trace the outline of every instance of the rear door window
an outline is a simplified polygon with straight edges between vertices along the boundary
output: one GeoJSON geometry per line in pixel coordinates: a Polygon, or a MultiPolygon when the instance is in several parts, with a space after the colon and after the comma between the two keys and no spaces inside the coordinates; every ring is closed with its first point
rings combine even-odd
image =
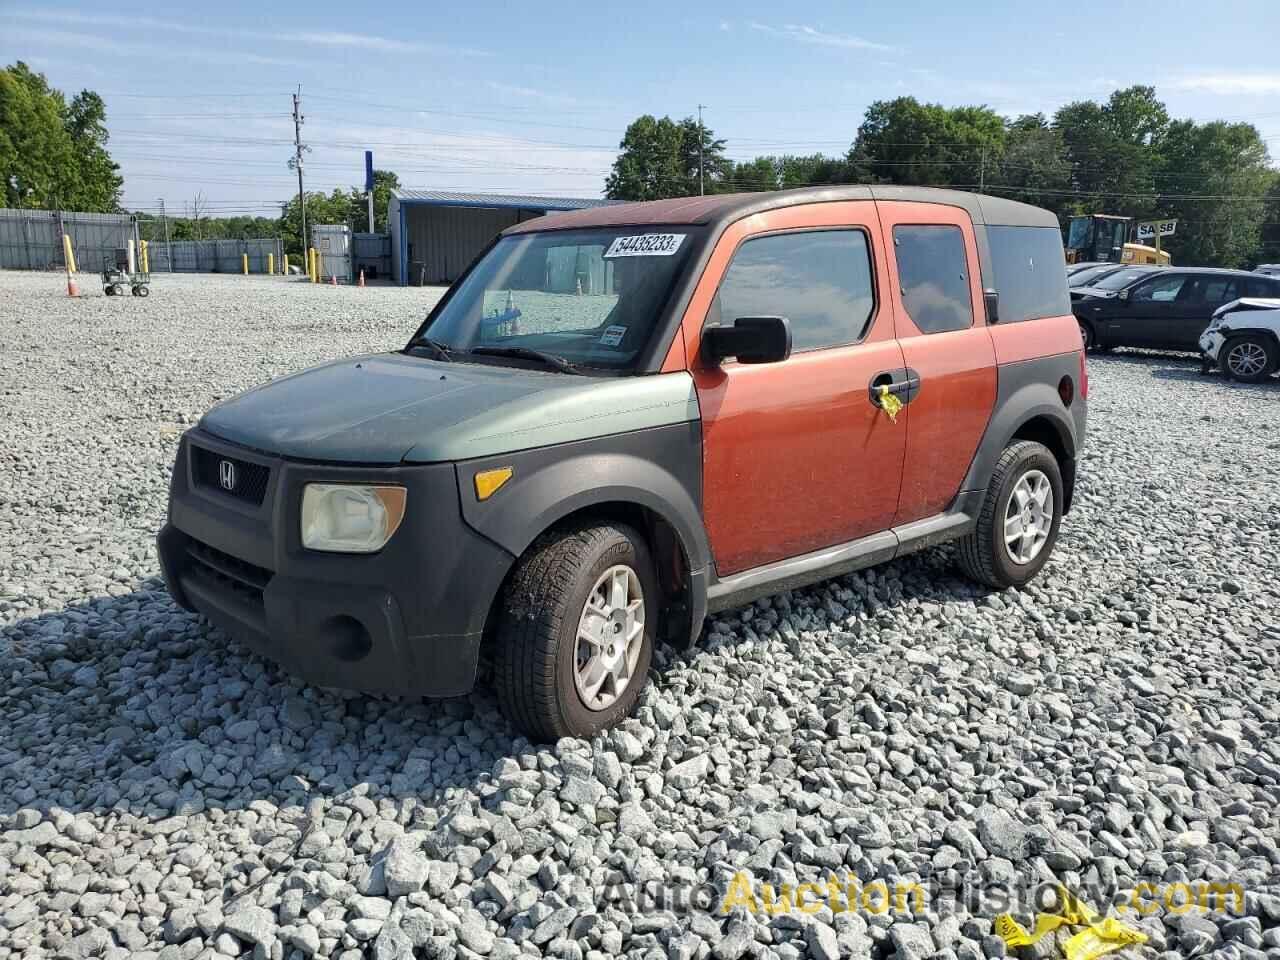
{"type": "Polygon", "coordinates": [[[1238,292],[1239,285],[1235,277],[1210,277],[1199,278],[1199,299],[1206,304],[1215,305],[1221,305],[1240,296],[1238,292]]]}
{"type": "Polygon", "coordinates": [[[1186,280],[1186,276],[1174,274],[1160,277],[1137,286],[1131,294],[1131,301],[1136,302],[1170,303],[1176,300],[1186,280]]]}
{"type": "Polygon", "coordinates": [[[858,228],[776,234],[747,240],[736,251],[707,317],[707,325],[732,325],[738,317],[778,316],[789,319],[794,352],[856,343],[865,336],[875,309],[871,262],[867,234],[858,228]]]}
{"type": "Polygon", "coordinates": [[[1245,296],[1263,298],[1280,298],[1280,282],[1266,277],[1246,278],[1245,296]]]}
{"type": "MultiPolygon", "coordinates": [[[[1064,276],[1064,257],[1060,231],[1054,227],[988,226],[987,233],[999,302],[999,321],[1003,323],[1057,316],[1069,315],[1071,311],[1068,284],[1064,276]]],[[[1084,271],[1084,280],[1071,279],[1071,283],[1077,285],[1100,273],[1114,268],[1105,266],[1084,271]]]]}
{"type": "Polygon", "coordinates": [[[963,232],[955,225],[899,225],[893,227],[894,251],[897,263],[902,304],[917,328],[926,334],[966,329],[973,325],[973,311],[968,266],[963,232]]]}

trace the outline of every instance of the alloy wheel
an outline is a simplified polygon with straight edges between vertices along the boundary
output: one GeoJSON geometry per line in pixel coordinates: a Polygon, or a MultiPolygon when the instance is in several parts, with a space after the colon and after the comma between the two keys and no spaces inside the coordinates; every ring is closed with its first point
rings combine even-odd
{"type": "Polygon", "coordinates": [[[1015,485],[1008,502],[1004,524],[1004,540],[1009,556],[1015,563],[1024,564],[1032,562],[1040,553],[1048,539],[1054,521],[1054,502],[1052,486],[1047,475],[1039,469],[1032,469],[1023,474],[1015,485]]]}
{"type": "Polygon", "coordinates": [[[1243,377],[1253,377],[1258,375],[1265,369],[1267,362],[1267,355],[1265,350],[1260,344],[1250,341],[1246,341],[1233,346],[1227,356],[1227,368],[1233,375],[1243,377]]]}
{"type": "Polygon", "coordinates": [[[645,624],[645,604],[639,577],[631,567],[620,563],[602,572],[589,593],[581,614],[576,636],[574,672],[575,688],[584,705],[595,712],[611,706],[632,682],[643,643],[645,624]]]}

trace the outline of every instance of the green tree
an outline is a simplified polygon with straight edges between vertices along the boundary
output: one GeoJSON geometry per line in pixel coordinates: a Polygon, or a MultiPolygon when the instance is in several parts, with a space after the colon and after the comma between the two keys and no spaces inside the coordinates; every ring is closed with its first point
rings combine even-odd
{"type": "Polygon", "coordinates": [[[1266,213],[1261,235],[1260,246],[1253,259],[1253,265],[1264,262],[1280,262],[1280,173],[1272,171],[1271,182],[1266,194],[1266,213]]]}
{"type": "Polygon", "coordinates": [[[122,181],[106,149],[107,136],[104,101],[95,93],[83,90],[68,104],[62,93],[50,87],[44,75],[32,71],[20,60],[0,72],[0,184],[4,191],[4,205],[100,212],[117,211],[122,181]]]}
{"type": "Polygon", "coordinates": [[[752,160],[738,163],[726,160],[726,172],[717,186],[717,192],[753,192],[847,182],[849,171],[844,159],[815,154],[804,156],[786,155],[757,157],[752,160]]]}
{"type": "Polygon", "coordinates": [[[1179,218],[1177,233],[1165,243],[1176,263],[1211,266],[1237,267],[1258,263],[1262,249],[1264,225],[1268,219],[1268,189],[1274,189],[1277,174],[1269,167],[1266,146],[1252,124],[1217,121],[1203,124],[1185,120],[1169,123],[1161,138],[1158,177],[1165,191],[1158,203],[1158,215],[1179,218]]]}
{"type": "Polygon", "coordinates": [[[1008,123],[1005,134],[1003,151],[994,164],[994,175],[987,173],[991,192],[1062,213],[1070,208],[1070,169],[1060,131],[1052,128],[1042,114],[1023,115],[1008,123]]]}
{"type": "Polygon", "coordinates": [[[106,148],[109,135],[107,130],[105,105],[101,97],[93,91],[83,90],[71,102],[64,114],[66,128],[71,138],[79,168],[79,189],[74,204],[76,209],[91,211],[113,211],[118,209],[123,181],[117,164],[113,162],[106,148]]]}
{"type": "Polygon", "coordinates": [[[1084,100],[1064,106],[1054,116],[1053,125],[1062,138],[1066,157],[1071,169],[1071,184],[1074,194],[1073,213],[1110,213],[1139,217],[1150,216],[1156,210],[1160,144],[1168,126],[1168,112],[1156,98],[1153,87],[1135,86],[1114,92],[1105,104],[1084,100]]]}
{"type": "Polygon", "coordinates": [[[870,106],[847,158],[851,177],[854,181],[916,185],[955,186],[972,189],[983,183],[1003,149],[1005,126],[1003,118],[985,106],[948,108],[938,104],[923,104],[909,96],[888,101],[877,101],[870,106]]]}
{"type": "Polygon", "coordinates": [[[694,195],[698,194],[699,139],[702,145],[701,158],[705,193],[721,192],[733,164],[723,156],[724,141],[716,139],[713,132],[690,116],[678,122],[666,116],[660,119],[645,114],[629,125],[619,146],[621,150],[606,181],[605,194],[611,199],[646,200],[694,195]]]}
{"type": "MultiPolygon", "coordinates": [[[[352,224],[356,208],[353,202],[354,189],[350,191],[335,188],[332,193],[306,192],[306,221],[309,233],[313,225],[352,224]]],[[[284,243],[285,252],[293,256],[301,256],[303,251],[300,233],[301,213],[296,194],[287,203],[280,221],[280,228],[284,243]]]]}
{"type": "MultiPolygon", "coordinates": [[[[391,192],[401,187],[398,176],[392,171],[374,169],[374,210],[375,222],[374,233],[387,232],[387,213],[391,192]]],[[[369,227],[367,193],[362,189],[353,187],[350,192],[350,202],[351,210],[345,222],[352,226],[353,232],[367,232],[369,227]]]]}

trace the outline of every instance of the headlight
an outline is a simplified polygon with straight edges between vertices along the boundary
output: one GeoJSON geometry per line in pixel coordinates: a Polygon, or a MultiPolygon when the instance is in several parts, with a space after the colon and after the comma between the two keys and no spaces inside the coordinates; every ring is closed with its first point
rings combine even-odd
{"type": "Polygon", "coordinates": [[[311,483],[304,487],[301,514],[301,538],[305,548],[322,551],[357,553],[372,553],[381,549],[395,532],[403,518],[407,491],[402,487],[311,483]]]}

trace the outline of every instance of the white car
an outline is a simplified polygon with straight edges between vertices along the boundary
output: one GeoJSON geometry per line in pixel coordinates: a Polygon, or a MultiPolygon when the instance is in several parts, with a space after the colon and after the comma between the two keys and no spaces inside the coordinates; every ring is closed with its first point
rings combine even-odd
{"type": "Polygon", "coordinates": [[[1206,372],[1215,366],[1237,381],[1253,383],[1265,380],[1280,367],[1280,299],[1244,297],[1230,302],[1215,310],[1209,325],[1199,339],[1199,346],[1203,356],[1203,366],[1206,372]]]}

